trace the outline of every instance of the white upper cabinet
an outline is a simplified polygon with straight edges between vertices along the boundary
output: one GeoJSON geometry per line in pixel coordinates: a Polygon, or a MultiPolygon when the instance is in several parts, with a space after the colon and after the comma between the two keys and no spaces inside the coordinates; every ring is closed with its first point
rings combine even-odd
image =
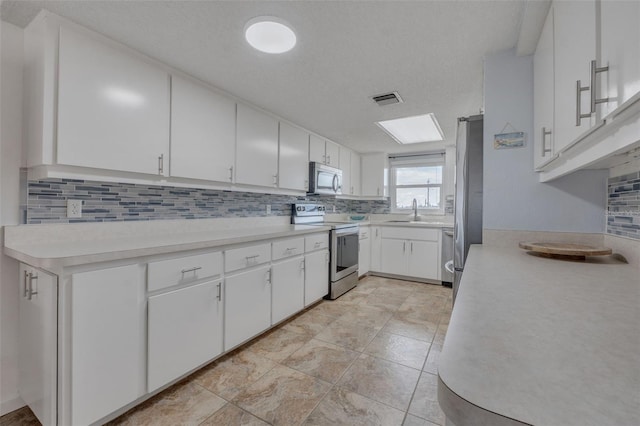
{"type": "Polygon", "coordinates": [[[568,145],[596,123],[591,113],[590,98],[591,61],[596,59],[596,5],[595,0],[583,1],[560,1],[554,2],[554,62],[555,78],[554,91],[555,95],[554,126],[555,132],[554,143],[556,152],[568,145]],[[582,89],[578,89],[578,80],[580,85],[582,89]]]}
{"type": "Polygon", "coordinates": [[[342,195],[351,195],[352,186],[351,173],[351,159],[352,151],[344,147],[340,147],[339,152],[339,156],[340,160],[339,165],[339,169],[342,170],[342,195]]]}
{"type": "Polygon", "coordinates": [[[309,142],[309,161],[322,163],[338,169],[340,160],[340,146],[333,142],[324,139],[315,135],[311,134],[309,142]]]}
{"type": "Polygon", "coordinates": [[[308,191],[309,167],[308,161],[309,153],[309,133],[300,128],[288,124],[280,121],[279,146],[279,188],[308,191]]]}
{"type": "Polygon", "coordinates": [[[361,160],[362,165],[361,172],[362,179],[361,183],[362,193],[363,196],[388,196],[388,158],[386,154],[380,153],[375,154],[366,154],[362,155],[361,160]]]}
{"type": "Polygon", "coordinates": [[[326,155],[325,154],[325,140],[315,135],[311,134],[309,141],[309,162],[317,162],[325,164],[326,155]]]}
{"type": "Polygon", "coordinates": [[[361,195],[361,158],[360,154],[352,151],[350,161],[350,176],[351,182],[350,195],[361,195]]]}
{"type": "Polygon", "coordinates": [[[235,158],[236,105],[234,101],[214,92],[203,86],[181,77],[173,75],[171,87],[171,139],[170,176],[224,182],[231,182],[235,158]]]}
{"type": "Polygon", "coordinates": [[[549,10],[542,32],[540,36],[534,57],[534,167],[536,168],[550,159],[554,155],[553,144],[554,132],[553,128],[554,112],[554,59],[553,54],[554,50],[553,27],[553,5],[549,10]]]}
{"type": "Polygon", "coordinates": [[[326,164],[333,167],[339,167],[340,158],[340,146],[333,142],[327,140],[325,146],[326,160],[326,164]]]}
{"type": "Polygon", "coordinates": [[[88,167],[92,168],[160,175],[167,175],[169,147],[169,75],[162,70],[123,50],[63,27],[60,31],[58,96],[57,164],[88,167]]]}
{"type": "Polygon", "coordinates": [[[277,187],[278,173],[278,121],[271,116],[242,104],[237,104],[237,119],[236,170],[235,175],[236,183],[252,185],[277,187]]]}
{"type": "Polygon", "coordinates": [[[598,96],[600,98],[608,98],[609,102],[601,104],[601,117],[605,117],[614,110],[640,92],[640,30],[638,24],[640,20],[640,1],[600,1],[600,26],[601,60],[598,66],[603,67],[608,66],[608,72],[600,74],[598,96]]]}

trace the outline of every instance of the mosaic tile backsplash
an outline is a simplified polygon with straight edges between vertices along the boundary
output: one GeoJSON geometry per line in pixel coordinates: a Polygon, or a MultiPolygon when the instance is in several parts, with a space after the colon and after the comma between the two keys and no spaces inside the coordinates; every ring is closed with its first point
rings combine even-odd
{"type": "Polygon", "coordinates": [[[640,240],[640,171],[633,173],[608,179],[608,197],[607,220],[607,233],[631,238],[640,240]]]}
{"type": "Polygon", "coordinates": [[[29,181],[25,223],[31,224],[94,222],[146,220],[190,219],[232,217],[251,217],[266,216],[266,205],[271,205],[271,215],[284,216],[291,216],[291,204],[299,202],[316,202],[324,204],[330,213],[335,205],[336,213],[381,214],[389,213],[389,202],[378,200],[343,200],[328,196],[294,196],[275,194],[264,194],[219,190],[197,189],[118,183],[110,183],[65,179],[50,179],[39,181],[29,181]],[[66,217],[66,199],[76,199],[83,200],[82,218],[70,219],[66,217]]]}

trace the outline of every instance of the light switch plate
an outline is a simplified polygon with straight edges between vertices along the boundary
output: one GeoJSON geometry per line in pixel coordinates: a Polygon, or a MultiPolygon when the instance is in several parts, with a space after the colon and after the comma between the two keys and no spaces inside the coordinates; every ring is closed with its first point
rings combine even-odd
{"type": "Polygon", "coordinates": [[[267,204],[266,207],[266,214],[269,215],[271,214],[271,205],[267,204]]]}
{"type": "Polygon", "coordinates": [[[82,200],[74,200],[68,199],[67,202],[67,217],[70,218],[78,218],[82,217],[82,200]]]}

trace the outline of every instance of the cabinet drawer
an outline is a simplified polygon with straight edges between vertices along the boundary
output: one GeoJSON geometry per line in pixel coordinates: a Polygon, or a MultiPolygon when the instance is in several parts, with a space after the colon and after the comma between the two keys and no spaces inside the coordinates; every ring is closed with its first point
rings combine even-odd
{"type": "Polygon", "coordinates": [[[182,257],[154,262],[148,263],[148,272],[147,283],[148,291],[154,291],[175,285],[198,280],[203,278],[216,276],[221,274],[222,270],[222,258],[220,252],[202,254],[182,257]]]}
{"type": "Polygon", "coordinates": [[[261,264],[271,260],[271,244],[269,243],[234,249],[225,251],[225,271],[227,272],[241,269],[261,264]]]}
{"type": "Polygon", "coordinates": [[[320,234],[316,234],[305,237],[305,252],[308,252],[321,249],[328,248],[328,233],[322,233],[320,234]]]}
{"type": "Polygon", "coordinates": [[[365,239],[368,239],[370,235],[370,228],[368,227],[360,227],[359,230],[359,239],[361,240],[365,239]]]}
{"type": "Polygon", "coordinates": [[[277,260],[297,255],[304,253],[305,243],[304,238],[297,238],[293,239],[289,239],[280,241],[273,242],[272,251],[272,256],[273,260],[277,260]]]}
{"type": "Polygon", "coordinates": [[[382,234],[382,238],[405,239],[410,240],[433,241],[437,241],[441,230],[438,228],[398,227],[382,227],[381,230],[382,234]]]}

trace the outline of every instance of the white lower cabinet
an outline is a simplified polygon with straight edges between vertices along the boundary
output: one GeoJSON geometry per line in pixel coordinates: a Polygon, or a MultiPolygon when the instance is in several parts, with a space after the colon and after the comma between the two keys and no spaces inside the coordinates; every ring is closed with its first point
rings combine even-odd
{"type": "Polygon", "coordinates": [[[378,272],[411,277],[428,280],[440,280],[440,275],[440,244],[439,240],[440,230],[435,229],[392,227],[380,227],[380,268],[378,272]]]}
{"type": "Polygon", "coordinates": [[[149,297],[148,308],[148,391],[151,392],[212,359],[223,352],[222,341],[223,310],[222,297],[222,279],[217,279],[155,296],[149,297]]]}
{"type": "Polygon", "coordinates": [[[430,279],[440,279],[438,272],[440,270],[438,261],[432,261],[439,258],[440,245],[430,241],[409,241],[409,249],[408,276],[430,279]]]}
{"type": "Polygon", "coordinates": [[[28,405],[41,423],[45,425],[55,425],[57,416],[56,398],[57,394],[57,332],[56,328],[57,320],[57,277],[31,267],[21,264],[20,269],[19,334],[18,362],[19,366],[19,393],[24,403],[28,405]]]}
{"type": "Polygon", "coordinates": [[[358,269],[358,273],[359,277],[363,276],[369,272],[371,263],[371,235],[370,237],[371,229],[368,225],[364,227],[360,227],[359,234],[359,248],[358,269]]]}
{"type": "Polygon", "coordinates": [[[71,278],[71,307],[70,351],[71,419],[62,419],[61,424],[86,425],[94,422],[132,402],[146,393],[146,332],[144,265],[136,264],[73,274],[71,278]]]}
{"type": "Polygon", "coordinates": [[[271,269],[270,264],[225,277],[224,349],[228,350],[257,335],[271,326],[271,269]]]}
{"type": "Polygon", "coordinates": [[[304,295],[305,261],[303,256],[298,256],[272,264],[271,323],[275,324],[303,309],[304,307],[304,295]]]}
{"type": "Polygon", "coordinates": [[[407,275],[408,271],[408,258],[406,254],[406,247],[407,241],[405,240],[389,239],[381,239],[381,272],[399,275],[407,275]]]}
{"type": "Polygon", "coordinates": [[[370,271],[381,271],[381,228],[377,226],[372,226],[370,234],[371,248],[370,247],[371,252],[370,271]]]}
{"type": "Polygon", "coordinates": [[[329,254],[328,250],[324,249],[316,252],[309,253],[305,255],[305,282],[304,305],[305,307],[321,299],[329,293],[329,254]]]}

